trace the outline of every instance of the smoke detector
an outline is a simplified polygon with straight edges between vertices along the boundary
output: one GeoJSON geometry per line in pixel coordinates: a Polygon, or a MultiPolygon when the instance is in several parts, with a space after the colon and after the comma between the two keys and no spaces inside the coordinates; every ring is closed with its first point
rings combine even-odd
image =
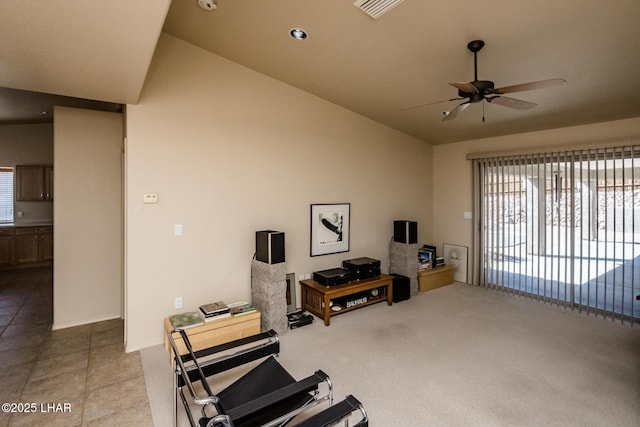
{"type": "Polygon", "coordinates": [[[197,0],[197,3],[199,7],[205,10],[210,11],[217,9],[217,6],[213,0],[197,0]]]}

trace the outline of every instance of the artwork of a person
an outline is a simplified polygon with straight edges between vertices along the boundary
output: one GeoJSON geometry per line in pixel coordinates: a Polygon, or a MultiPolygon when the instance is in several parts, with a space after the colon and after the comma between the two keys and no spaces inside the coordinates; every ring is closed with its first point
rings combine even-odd
{"type": "Polygon", "coordinates": [[[454,270],[458,270],[460,268],[461,262],[458,252],[455,250],[451,250],[449,254],[449,262],[451,266],[452,266],[454,270]]]}
{"type": "Polygon", "coordinates": [[[447,264],[453,269],[454,273],[454,280],[465,283],[467,282],[467,248],[451,245],[445,245],[444,250],[444,254],[447,264]]]}
{"type": "Polygon", "coordinates": [[[343,236],[342,227],[343,229],[343,214],[339,212],[320,213],[320,222],[323,226],[319,231],[319,243],[324,244],[337,243],[342,242],[343,236]]]}

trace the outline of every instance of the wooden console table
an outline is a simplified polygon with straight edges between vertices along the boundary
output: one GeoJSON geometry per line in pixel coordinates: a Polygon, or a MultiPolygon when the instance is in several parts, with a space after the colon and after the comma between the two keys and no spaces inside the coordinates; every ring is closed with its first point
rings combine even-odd
{"type": "Polygon", "coordinates": [[[340,285],[330,286],[325,286],[312,280],[306,280],[300,281],[302,309],[307,311],[323,319],[326,326],[330,326],[330,317],[336,315],[386,300],[389,306],[393,303],[393,276],[383,274],[375,278],[361,280],[355,281],[340,285]],[[374,290],[372,289],[378,289],[382,290],[376,298],[367,297],[367,302],[355,305],[351,307],[344,307],[337,311],[332,310],[331,301],[337,298],[353,295],[361,292],[374,290]]]}
{"type": "MultiPolygon", "coordinates": [[[[185,330],[194,350],[195,351],[221,344],[260,333],[261,329],[260,321],[261,317],[259,312],[249,314],[240,316],[234,316],[208,322],[202,325],[185,329],[185,330]]],[[[173,360],[173,356],[169,342],[168,335],[173,329],[173,325],[168,317],[164,321],[164,328],[165,332],[164,341],[164,347],[169,353],[171,360],[173,360]]],[[[186,348],[179,333],[175,332],[173,336],[180,354],[186,354],[186,348]]]]}

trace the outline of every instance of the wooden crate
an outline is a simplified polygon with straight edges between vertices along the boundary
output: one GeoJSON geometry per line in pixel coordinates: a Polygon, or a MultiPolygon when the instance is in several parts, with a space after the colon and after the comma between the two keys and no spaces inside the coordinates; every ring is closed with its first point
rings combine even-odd
{"type": "Polygon", "coordinates": [[[452,284],[454,281],[454,271],[452,267],[448,265],[444,265],[446,266],[420,271],[418,275],[419,291],[422,292],[432,290],[440,287],[452,284]]]}

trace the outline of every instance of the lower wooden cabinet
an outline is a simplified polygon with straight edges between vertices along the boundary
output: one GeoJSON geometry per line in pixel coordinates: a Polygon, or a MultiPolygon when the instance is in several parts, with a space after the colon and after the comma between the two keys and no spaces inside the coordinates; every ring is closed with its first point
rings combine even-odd
{"type": "Polygon", "coordinates": [[[14,264],[20,266],[30,264],[43,264],[50,263],[53,259],[53,226],[30,226],[28,227],[16,227],[14,230],[14,264]]]}
{"type": "Polygon", "coordinates": [[[14,263],[14,231],[13,227],[0,228],[0,266],[6,266],[10,265],[14,263]]]}
{"type": "Polygon", "coordinates": [[[41,237],[39,252],[40,256],[40,261],[44,262],[48,262],[53,261],[53,252],[54,248],[53,241],[53,229],[52,231],[43,233],[41,237]]]}
{"type": "MultiPolygon", "coordinates": [[[[189,340],[193,347],[193,350],[196,351],[260,333],[261,329],[261,317],[260,312],[255,312],[250,314],[238,316],[233,316],[217,320],[207,322],[202,325],[185,329],[189,340]]],[[[173,364],[173,358],[171,346],[169,342],[168,334],[174,329],[169,316],[164,321],[165,336],[164,337],[164,347],[169,353],[170,358],[173,364]]],[[[178,351],[182,354],[187,353],[186,347],[182,339],[176,331],[173,335],[178,351]]]]}

